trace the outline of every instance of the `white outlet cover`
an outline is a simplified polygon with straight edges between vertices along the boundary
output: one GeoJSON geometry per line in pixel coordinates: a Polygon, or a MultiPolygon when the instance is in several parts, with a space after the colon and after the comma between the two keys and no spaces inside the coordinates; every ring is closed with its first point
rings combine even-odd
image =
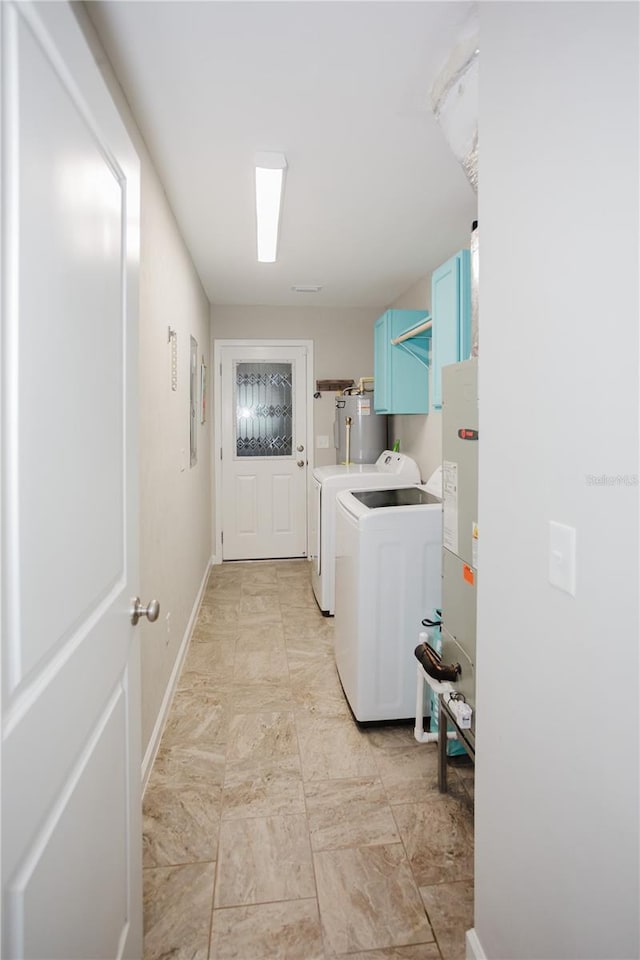
{"type": "Polygon", "coordinates": [[[576,531],[573,527],[550,520],[549,525],[549,568],[548,577],[550,584],[574,596],[576,591],[576,531]]]}

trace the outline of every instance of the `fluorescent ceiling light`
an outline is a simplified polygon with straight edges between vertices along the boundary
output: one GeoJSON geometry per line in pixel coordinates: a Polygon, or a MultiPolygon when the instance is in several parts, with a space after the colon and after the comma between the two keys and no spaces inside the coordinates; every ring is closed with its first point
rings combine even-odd
{"type": "Polygon", "coordinates": [[[287,164],[285,155],[281,153],[257,153],[256,158],[256,204],[257,226],[257,259],[261,262],[275,262],[276,256],[280,213],[284,174],[287,164]]]}

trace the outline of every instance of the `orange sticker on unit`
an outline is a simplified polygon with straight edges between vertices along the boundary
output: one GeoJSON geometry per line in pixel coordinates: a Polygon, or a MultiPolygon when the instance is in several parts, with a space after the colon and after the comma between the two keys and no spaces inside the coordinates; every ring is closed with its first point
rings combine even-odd
{"type": "Polygon", "coordinates": [[[465,580],[472,585],[474,584],[474,574],[473,569],[469,566],[465,564],[463,567],[463,576],[465,580]]]}

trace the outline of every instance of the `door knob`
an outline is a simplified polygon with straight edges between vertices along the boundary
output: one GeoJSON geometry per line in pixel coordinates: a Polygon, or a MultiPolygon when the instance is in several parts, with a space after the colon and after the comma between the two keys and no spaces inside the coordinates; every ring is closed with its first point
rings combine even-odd
{"type": "Polygon", "coordinates": [[[304,450],[304,445],[302,444],[298,444],[296,449],[297,449],[298,452],[303,452],[304,450]]]}
{"type": "Polygon", "coordinates": [[[131,623],[136,626],[139,619],[145,615],[150,622],[155,622],[158,618],[160,610],[160,605],[157,600],[153,600],[145,607],[143,607],[139,597],[132,598],[131,619],[131,623]]]}
{"type": "Polygon", "coordinates": [[[300,467],[304,467],[305,463],[305,461],[301,459],[297,461],[297,466],[300,467]]]}

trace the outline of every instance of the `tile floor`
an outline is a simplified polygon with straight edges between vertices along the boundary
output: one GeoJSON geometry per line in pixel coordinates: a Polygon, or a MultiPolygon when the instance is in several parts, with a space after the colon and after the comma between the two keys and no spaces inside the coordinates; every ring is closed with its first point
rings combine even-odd
{"type": "Polygon", "coordinates": [[[457,960],[464,957],[464,932],[473,925],[473,768],[463,765],[450,767],[448,795],[437,792],[436,746],[416,743],[411,725],[359,728],[352,719],[339,683],[332,654],[333,620],[321,617],[312,594],[307,561],[222,564],[213,568],[144,802],[145,960],[407,960],[457,960]]]}

